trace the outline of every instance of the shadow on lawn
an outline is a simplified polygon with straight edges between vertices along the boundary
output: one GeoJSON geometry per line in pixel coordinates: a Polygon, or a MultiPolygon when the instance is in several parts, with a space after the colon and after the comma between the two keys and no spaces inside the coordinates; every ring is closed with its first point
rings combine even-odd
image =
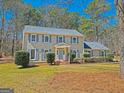
{"type": "Polygon", "coordinates": [[[25,69],[30,68],[39,67],[39,65],[30,65],[27,67],[22,67],[22,66],[18,68],[21,69],[25,69]]]}

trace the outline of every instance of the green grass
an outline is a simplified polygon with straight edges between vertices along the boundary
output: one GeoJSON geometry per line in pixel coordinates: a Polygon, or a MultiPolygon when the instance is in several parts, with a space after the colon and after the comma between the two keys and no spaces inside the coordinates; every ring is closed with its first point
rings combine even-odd
{"type": "Polygon", "coordinates": [[[41,90],[35,90],[38,89],[42,89],[42,88],[47,90],[47,84],[48,80],[52,78],[56,73],[69,72],[77,72],[88,73],[111,72],[118,72],[119,70],[119,65],[117,64],[107,63],[85,64],[66,65],[52,66],[47,65],[36,67],[31,68],[19,69],[15,64],[9,63],[11,64],[0,64],[0,87],[8,87],[13,88],[15,89],[15,93],[39,93],[37,92],[41,90]],[[36,88],[39,86],[40,86],[40,88],[36,88]],[[42,83],[42,87],[41,85],[42,83]]]}

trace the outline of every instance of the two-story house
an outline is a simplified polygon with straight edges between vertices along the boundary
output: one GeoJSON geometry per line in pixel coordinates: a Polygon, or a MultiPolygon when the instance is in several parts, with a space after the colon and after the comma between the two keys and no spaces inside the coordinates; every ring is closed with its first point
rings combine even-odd
{"type": "Polygon", "coordinates": [[[65,61],[69,62],[70,60],[70,53],[74,53],[78,59],[82,57],[83,49],[82,43],[83,41],[83,35],[77,31],[76,30],[68,29],[64,29],[52,28],[46,27],[30,26],[25,26],[24,30],[23,31],[23,50],[28,51],[29,51],[30,55],[30,60],[34,62],[46,62],[46,53],[49,52],[54,52],[55,54],[55,58],[56,62],[57,60],[61,61],[65,61]]]}

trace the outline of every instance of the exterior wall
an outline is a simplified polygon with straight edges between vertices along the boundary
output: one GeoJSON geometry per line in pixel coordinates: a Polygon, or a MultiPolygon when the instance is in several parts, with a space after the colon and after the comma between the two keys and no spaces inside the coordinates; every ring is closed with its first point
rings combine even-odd
{"type": "MultiPolygon", "coordinates": [[[[51,49],[51,52],[55,52],[55,48],[54,47],[57,43],[56,39],[56,35],[51,35],[51,42],[45,43],[47,42],[42,42],[42,34],[38,34],[39,39],[38,42],[29,42],[29,34],[28,33],[24,33],[23,36],[23,50],[29,51],[31,49],[38,49],[38,60],[36,61],[43,61],[42,58],[42,49],[49,49],[47,50],[51,49]]],[[[78,50],[80,54],[79,57],[82,57],[83,49],[83,45],[82,47],[83,41],[83,37],[78,37],[79,41],[77,45],[77,42],[76,44],[72,44],[71,41],[71,36],[65,36],[65,43],[70,45],[70,49],[73,50],[73,49],[78,50]]]]}
{"type": "Polygon", "coordinates": [[[98,50],[86,49],[85,47],[84,51],[89,51],[90,57],[93,58],[106,57],[107,55],[107,50],[98,50]],[[102,54],[102,52],[103,52],[103,53],[102,54]]]}
{"type": "Polygon", "coordinates": [[[99,57],[100,55],[100,51],[98,50],[92,50],[93,53],[91,54],[93,54],[92,57],[99,57]]]}
{"type": "Polygon", "coordinates": [[[70,46],[71,50],[79,50],[80,56],[81,59],[83,56],[84,49],[82,45],[84,40],[83,37],[79,37],[79,43],[77,44],[71,44],[71,48],[70,46]]]}

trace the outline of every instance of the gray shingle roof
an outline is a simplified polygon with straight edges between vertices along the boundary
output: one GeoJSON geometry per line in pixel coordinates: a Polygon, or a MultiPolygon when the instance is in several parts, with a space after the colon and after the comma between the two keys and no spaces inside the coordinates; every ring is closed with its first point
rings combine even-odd
{"type": "Polygon", "coordinates": [[[106,47],[102,44],[94,41],[95,42],[92,42],[84,41],[84,48],[96,49],[101,50],[108,50],[110,49],[106,47]],[[86,45],[85,46],[85,44],[86,44],[86,45]],[[87,48],[87,46],[88,46],[88,47],[87,48]]]}
{"type": "Polygon", "coordinates": [[[41,33],[49,34],[60,35],[64,35],[77,36],[84,36],[76,30],[69,29],[65,29],[53,28],[46,27],[32,26],[25,26],[24,30],[23,31],[24,33],[28,32],[29,33],[39,33],[43,34],[41,33]]]}

